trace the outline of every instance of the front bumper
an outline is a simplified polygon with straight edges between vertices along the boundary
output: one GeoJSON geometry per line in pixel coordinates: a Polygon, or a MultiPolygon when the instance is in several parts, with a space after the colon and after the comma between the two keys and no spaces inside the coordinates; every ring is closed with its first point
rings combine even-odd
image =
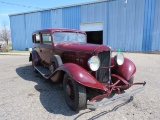
{"type": "Polygon", "coordinates": [[[146,82],[144,82],[143,86],[137,88],[128,93],[121,94],[117,96],[115,96],[113,97],[108,99],[107,97],[100,100],[96,100],[92,102],[91,101],[87,101],[87,108],[91,109],[95,109],[103,107],[107,107],[105,106],[110,105],[121,100],[130,100],[131,96],[132,96],[137,93],[141,91],[145,88],[146,82]]]}

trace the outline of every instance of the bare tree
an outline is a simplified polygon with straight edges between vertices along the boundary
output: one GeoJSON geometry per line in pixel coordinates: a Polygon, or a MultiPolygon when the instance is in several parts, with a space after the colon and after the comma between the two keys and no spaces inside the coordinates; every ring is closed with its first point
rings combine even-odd
{"type": "Polygon", "coordinates": [[[5,41],[5,42],[8,46],[10,39],[10,29],[9,29],[6,21],[3,21],[2,24],[2,29],[0,31],[0,39],[1,41],[5,41]]]}

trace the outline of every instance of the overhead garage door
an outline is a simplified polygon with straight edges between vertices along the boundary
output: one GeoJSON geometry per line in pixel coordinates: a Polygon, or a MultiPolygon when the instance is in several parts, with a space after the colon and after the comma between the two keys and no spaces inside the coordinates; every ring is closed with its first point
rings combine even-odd
{"type": "Polygon", "coordinates": [[[98,44],[102,44],[103,42],[103,24],[101,23],[82,23],[80,26],[80,30],[85,31],[87,34],[87,42],[89,43],[98,44]]]}

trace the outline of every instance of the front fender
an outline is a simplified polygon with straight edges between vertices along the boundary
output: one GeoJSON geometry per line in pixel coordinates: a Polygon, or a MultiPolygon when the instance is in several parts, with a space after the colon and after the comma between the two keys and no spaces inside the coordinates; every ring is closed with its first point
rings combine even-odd
{"type": "Polygon", "coordinates": [[[88,87],[102,90],[106,91],[108,90],[105,85],[104,85],[95,79],[88,71],[81,67],[76,64],[72,63],[68,63],[64,64],[58,68],[55,72],[56,74],[58,70],[59,71],[64,71],[70,75],[73,79],[84,86],[88,87]]]}
{"type": "Polygon", "coordinates": [[[126,58],[124,58],[124,63],[121,65],[120,66],[118,65],[117,64],[114,59],[114,57],[112,57],[112,61],[111,59],[112,63],[113,67],[114,66],[111,70],[112,72],[110,73],[115,74],[116,74],[122,77],[126,80],[127,80],[127,81],[131,79],[131,77],[135,74],[136,70],[136,67],[134,63],[130,60],[126,58]]]}

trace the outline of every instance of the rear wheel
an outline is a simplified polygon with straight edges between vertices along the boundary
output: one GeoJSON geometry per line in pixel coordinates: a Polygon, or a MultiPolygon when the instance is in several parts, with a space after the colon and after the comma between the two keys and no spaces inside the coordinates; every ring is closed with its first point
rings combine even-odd
{"type": "Polygon", "coordinates": [[[67,74],[65,74],[63,81],[63,88],[66,101],[68,105],[72,110],[77,111],[86,107],[86,88],[80,84],[78,83],[74,80],[67,74]]]}

